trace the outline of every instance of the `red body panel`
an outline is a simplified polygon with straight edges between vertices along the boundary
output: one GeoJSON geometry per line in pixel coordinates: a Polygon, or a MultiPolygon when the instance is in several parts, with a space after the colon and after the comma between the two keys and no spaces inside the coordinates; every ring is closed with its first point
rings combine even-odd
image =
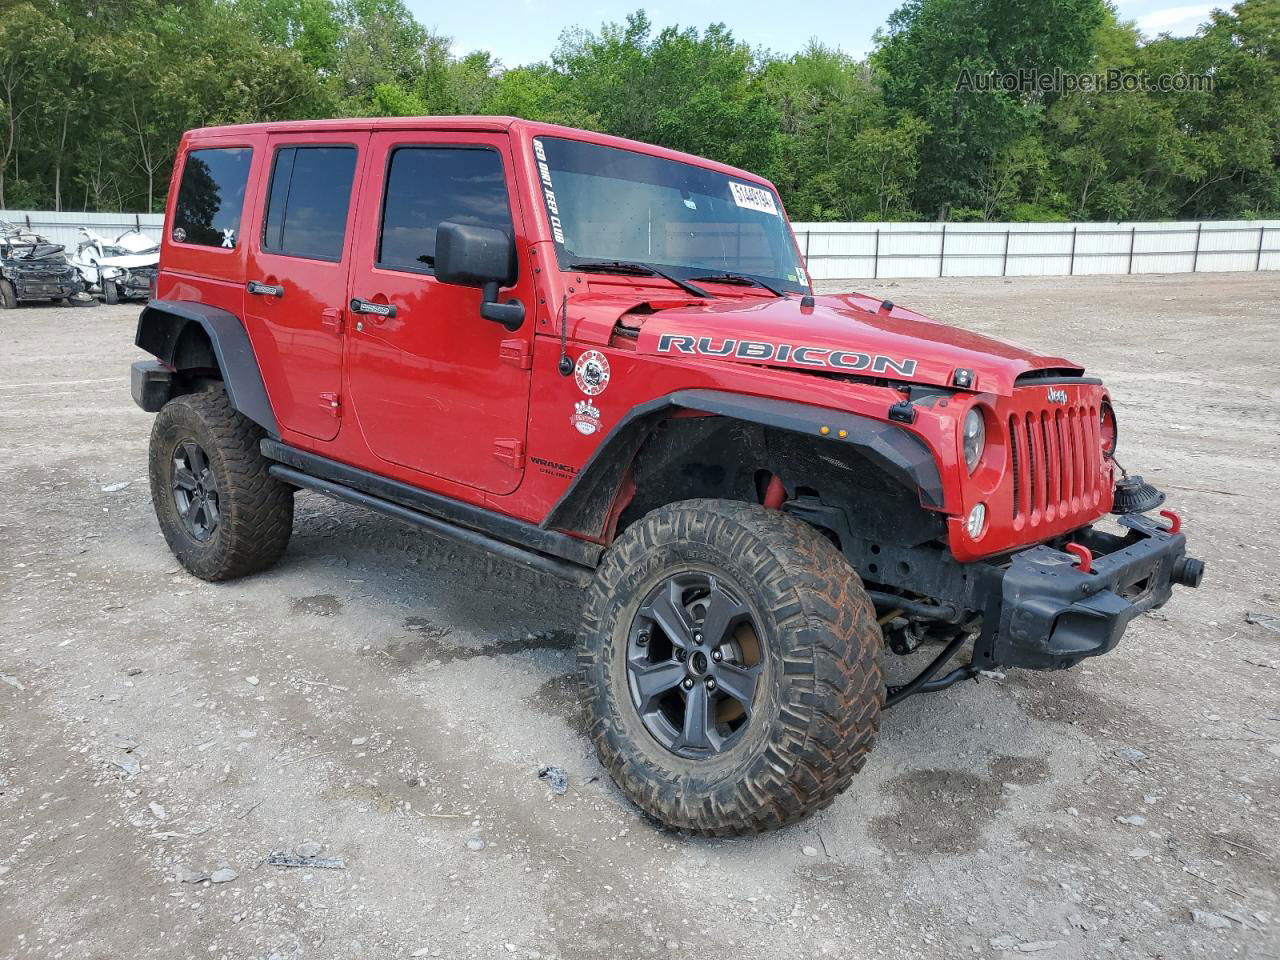
{"type": "MultiPolygon", "coordinates": [[[[531,356],[532,322],[513,332],[479,318],[480,290],[439,283],[434,277],[375,266],[378,223],[389,154],[398,145],[479,145],[496,149],[508,171],[512,163],[507,137],[481,132],[468,134],[374,133],[364,186],[367,201],[361,207],[351,296],[395,306],[397,315],[389,319],[367,314],[349,326],[347,337],[346,379],[357,436],[347,436],[338,457],[381,473],[408,470],[401,478],[417,484],[429,475],[495,494],[509,494],[518,487],[522,474],[530,374],[518,358],[531,356]]],[[[531,304],[535,295],[529,267],[524,262],[511,296],[531,304]]],[[[517,192],[509,191],[518,248],[525,248],[522,206],[517,192]]]]}
{"type": "MultiPolygon", "coordinates": [[[[267,384],[281,384],[271,395],[278,422],[288,431],[327,442],[337,436],[341,423],[340,396],[341,392],[343,325],[352,258],[352,227],[361,183],[354,181],[341,260],[334,262],[272,253],[263,249],[263,202],[246,209],[241,221],[242,246],[246,256],[246,280],[283,287],[284,297],[244,294],[242,316],[254,336],[255,349],[267,384]]],[[[274,134],[265,140],[266,156],[255,156],[255,170],[261,170],[261,195],[265,196],[273,156],[278,148],[295,145],[353,146],[361,158],[367,151],[369,136],[365,131],[347,131],[318,139],[307,133],[274,134]]]]}
{"type": "MultiPolygon", "coordinates": [[[[240,144],[254,149],[238,248],[226,251],[175,242],[166,229],[157,297],[211,303],[244,317],[285,442],[342,462],[534,523],[542,521],[607,434],[633,408],[679,390],[703,388],[782,399],[883,420],[904,395],[888,381],[950,388],[959,368],[973,373],[972,389],[915,406],[915,422],[897,424],[925,441],[939,466],[953,554],[963,561],[1003,552],[1074,529],[1102,515],[1111,503],[1111,464],[1096,448],[1097,415],[1105,390],[1085,381],[1063,385],[1067,403],[1051,407],[1044,387],[1016,385],[1018,376],[1036,371],[1082,372],[1072,363],[928,320],[912,311],[857,294],[817,297],[811,307],[755,288],[705,283],[716,299],[698,300],[662,280],[561,271],[557,263],[530,145],[534,136],[552,135],[623,147],[696,164],[768,186],[753,174],[667,150],[595,134],[504,118],[415,118],[315,122],[206,129],[186,134],[181,150],[240,144]],[[388,150],[402,144],[459,144],[492,147],[503,157],[519,256],[519,280],[501,296],[526,304],[526,323],[514,334],[479,317],[479,290],[438,283],[435,277],[381,269],[374,264],[388,150]],[[352,143],[360,150],[342,263],[303,261],[261,251],[261,220],[274,145],[284,141],[321,144],[352,143]],[[575,361],[587,350],[599,351],[610,367],[607,386],[588,395],[575,377],[560,375],[560,305],[564,304],[568,355],[575,361]],[[958,426],[975,403],[987,410],[988,449],[972,477],[963,462],[958,426]],[[354,316],[345,309],[352,296],[396,307],[396,317],[354,316]],[[963,519],[978,501],[987,504],[988,522],[976,542],[964,534],[963,519]],[[286,296],[276,300],[244,294],[248,279],[287,286],[286,296]],[[617,336],[619,322],[632,329],[632,336],[617,336]]],[[[176,197],[181,162],[169,193],[176,197]]]]}

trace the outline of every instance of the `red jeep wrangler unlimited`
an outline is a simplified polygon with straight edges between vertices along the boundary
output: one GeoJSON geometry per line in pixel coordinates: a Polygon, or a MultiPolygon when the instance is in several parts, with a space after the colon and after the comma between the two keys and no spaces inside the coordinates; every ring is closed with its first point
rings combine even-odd
{"type": "Polygon", "coordinates": [[[1164,497],[1137,477],[1114,484],[1117,423],[1106,388],[1075,364],[938,324],[888,301],[857,294],[815,297],[776,190],[745,171],[636,142],[509,118],[454,117],[305,122],[201,129],[185,135],[172,179],[156,298],[141,312],[136,344],[157,358],[134,364],[131,390],[141,408],[158,413],[150,441],[151,494],[166,541],[193,575],[219,581],[265,569],[281,556],[290,537],[295,490],[308,489],[397,518],[584,586],[578,673],[598,756],[625,792],[650,815],[679,830],[724,835],[774,828],[830,803],[866,761],[884,707],[994,667],[1063,668],[1112,649],[1132,617],[1169,600],[1173,583],[1198,586],[1204,565],[1187,555],[1176,515],[1166,524],[1143,516],[1164,497]],[[927,640],[942,650],[909,684],[885,687],[879,660],[884,646],[905,654],[927,640]],[[1108,511],[1119,514],[1124,536],[1091,528],[1108,511]],[[971,641],[969,662],[941,673],[971,641]]]}

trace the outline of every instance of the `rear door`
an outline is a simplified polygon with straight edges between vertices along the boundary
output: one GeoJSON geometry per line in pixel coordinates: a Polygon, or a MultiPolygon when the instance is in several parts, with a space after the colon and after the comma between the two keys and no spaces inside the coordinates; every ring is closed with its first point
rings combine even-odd
{"type": "Polygon", "coordinates": [[[256,337],[265,381],[272,386],[273,407],[283,430],[294,431],[319,440],[332,440],[338,432],[342,410],[340,392],[343,335],[354,216],[352,200],[369,134],[352,132],[316,143],[314,134],[279,134],[268,139],[268,184],[249,249],[244,299],[246,319],[265,335],[256,337]]]}
{"type": "Polygon", "coordinates": [[[386,308],[349,317],[348,384],[361,431],[373,452],[385,461],[497,494],[510,493],[523,475],[533,323],[533,284],[524,245],[521,213],[512,183],[509,140],[501,134],[380,132],[372,135],[362,208],[350,297],[386,308]],[[520,264],[516,287],[502,291],[501,300],[519,298],[528,310],[524,325],[513,333],[479,315],[480,290],[438,283],[433,271],[436,227],[446,220],[502,229],[515,237],[520,264]]]}

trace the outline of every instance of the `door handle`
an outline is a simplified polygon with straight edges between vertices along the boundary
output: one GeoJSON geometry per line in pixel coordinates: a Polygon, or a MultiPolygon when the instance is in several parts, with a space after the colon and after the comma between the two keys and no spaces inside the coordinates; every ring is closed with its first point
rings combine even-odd
{"type": "Polygon", "coordinates": [[[279,298],[283,297],[285,292],[283,285],[275,285],[253,280],[246,283],[246,290],[249,294],[256,295],[264,295],[279,298]]]}
{"type": "Polygon", "coordinates": [[[397,310],[393,304],[383,304],[354,297],[350,302],[350,310],[354,313],[371,315],[379,319],[396,318],[397,310]]]}

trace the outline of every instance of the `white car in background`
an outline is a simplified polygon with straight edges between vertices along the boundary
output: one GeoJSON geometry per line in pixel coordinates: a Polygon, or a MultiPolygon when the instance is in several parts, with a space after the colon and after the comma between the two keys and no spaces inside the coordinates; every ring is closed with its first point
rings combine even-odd
{"type": "Polygon", "coordinates": [[[70,261],[80,274],[86,292],[98,295],[108,304],[115,304],[127,299],[145,299],[149,297],[157,271],[160,253],[159,244],[137,230],[131,230],[121,234],[111,244],[91,229],[81,227],[80,232],[82,239],[75,254],[70,261]]]}

